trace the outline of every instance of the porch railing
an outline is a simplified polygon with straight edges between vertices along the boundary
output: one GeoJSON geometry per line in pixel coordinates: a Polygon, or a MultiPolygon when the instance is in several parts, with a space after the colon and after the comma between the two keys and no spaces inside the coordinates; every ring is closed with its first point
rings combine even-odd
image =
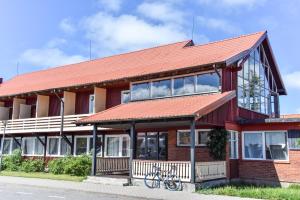
{"type": "Polygon", "coordinates": [[[196,174],[196,182],[198,182],[208,180],[218,179],[222,178],[226,178],[226,161],[217,161],[215,162],[196,162],[195,168],[196,174]]]}
{"type": "Polygon", "coordinates": [[[172,166],[176,166],[176,173],[179,178],[183,181],[185,182],[189,182],[190,181],[191,173],[191,166],[190,162],[180,161],[160,161],[140,160],[133,160],[133,177],[136,178],[144,178],[145,175],[153,170],[153,166],[156,165],[156,166],[161,168],[162,172],[167,172],[172,169],[171,168],[172,166]]]}
{"type": "Polygon", "coordinates": [[[97,157],[97,165],[96,172],[99,173],[104,173],[121,172],[129,172],[129,159],[128,157],[124,157],[110,158],[97,157]]]}
{"type": "MultiPolygon", "coordinates": [[[[11,133],[38,132],[44,132],[59,131],[61,124],[61,117],[59,116],[54,116],[52,117],[29,118],[23,119],[8,120],[6,131],[7,133],[11,133]]],[[[91,114],[81,114],[79,115],[65,115],[64,118],[64,127],[65,129],[70,131],[83,130],[90,130],[91,128],[92,127],[87,127],[81,126],[79,127],[74,124],[74,122],[90,115],[91,114]]],[[[3,125],[1,122],[0,127],[0,131],[4,130],[3,129],[3,125]]]]}

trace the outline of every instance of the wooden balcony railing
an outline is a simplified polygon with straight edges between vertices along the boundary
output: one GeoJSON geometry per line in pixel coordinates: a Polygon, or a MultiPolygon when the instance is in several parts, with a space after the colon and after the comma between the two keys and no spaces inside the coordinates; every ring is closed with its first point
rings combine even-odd
{"type": "Polygon", "coordinates": [[[174,166],[176,167],[176,173],[179,178],[183,181],[185,182],[189,182],[190,181],[191,173],[191,166],[190,162],[182,161],[159,161],[151,160],[153,161],[147,160],[134,160],[133,163],[133,177],[136,178],[144,178],[144,176],[148,173],[152,172],[154,164],[155,165],[161,168],[162,172],[166,173],[171,170],[171,167],[174,166]]]}
{"type": "Polygon", "coordinates": [[[196,181],[198,182],[206,180],[211,180],[215,179],[226,178],[226,161],[217,161],[215,162],[196,162],[195,170],[196,172],[196,181]]]}
{"type": "Polygon", "coordinates": [[[99,173],[106,174],[104,173],[121,172],[129,172],[129,158],[127,157],[106,158],[101,157],[97,157],[97,168],[96,172],[99,173]]]}
{"type": "MultiPolygon", "coordinates": [[[[7,122],[6,133],[16,133],[37,132],[55,132],[60,130],[61,122],[61,117],[59,116],[55,116],[53,117],[29,118],[23,119],[8,120],[7,122]]],[[[89,130],[93,130],[91,126],[75,126],[74,122],[90,115],[91,114],[82,114],[78,115],[65,115],[64,118],[64,130],[69,131],[89,130]]],[[[4,128],[2,123],[0,123],[0,128],[1,134],[4,128]]]]}

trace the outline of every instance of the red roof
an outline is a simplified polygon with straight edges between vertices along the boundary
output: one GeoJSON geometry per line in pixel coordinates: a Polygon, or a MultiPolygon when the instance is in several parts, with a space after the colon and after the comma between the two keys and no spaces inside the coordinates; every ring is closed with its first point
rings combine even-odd
{"type": "Polygon", "coordinates": [[[116,106],[80,120],[78,123],[84,124],[91,123],[120,122],[123,121],[133,121],[155,119],[167,118],[188,117],[200,117],[205,115],[211,112],[230,100],[236,96],[236,91],[231,91],[229,92],[219,93],[203,95],[198,95],[179,97],[168,98],[152,100],[140,101],[132,102],[116,106]]]}
{"type": "Polygon", "coordinates": [[[222,63],[236,58],[240,55],[249,51],[267,32],[260,32],[252,34],[206,44],[193,46],[191,41],[186,41],[147,49],[103,58],[90,61],[53,68],[48,69],[25,74],[17,76],[7,81],[0,85],[0,97],[53,89],[91,84],[136,77],[151,74],[164,72],[192,67],[217,63],[222,63]]]}

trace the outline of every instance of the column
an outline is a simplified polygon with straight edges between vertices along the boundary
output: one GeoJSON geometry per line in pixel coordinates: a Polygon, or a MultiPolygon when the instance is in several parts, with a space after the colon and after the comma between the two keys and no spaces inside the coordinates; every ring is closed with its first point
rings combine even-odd
{"type": "Polygon", "coordinates": [[[135,144],[135,125],[133,122],[130,127],[130,150],[129,167],[129,185],[133,184],[132,183],[133,174],[132,173],[132,165],[135,154],[134,152],[135,144]]]}
{"type": "Polygon", "coordinates": [[[97,125],[94,125],[93,128],[93,143],[92,158],[92,170],[91,174],[92,176],[96,176],[97,164],[96,165],[97,161],[96,143],[97,135],[97,125]]]}
{"type": "Polygon", "coordinates": [[[194,118],[191,122],[190,127],[190,133],[191,141],[190,152],[191,168],[191,183],[195,183],[195,122],[194,118]]]}

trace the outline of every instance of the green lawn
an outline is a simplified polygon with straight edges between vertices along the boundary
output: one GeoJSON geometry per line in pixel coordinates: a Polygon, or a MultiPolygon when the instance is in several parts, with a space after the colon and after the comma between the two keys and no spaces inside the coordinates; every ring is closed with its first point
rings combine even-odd
{"type": "Polygon", "coordinates": [[[246,185],[239,185],[233,184],[235,185],[224,186],[208,189],[202,189],[197,191],[198,193],[207,194],[221,195],[234,196],[252,198],[262,199],[277,200],[300,200],[300,185],[292,185],[288,188],[270,187],[262,187],[246,185]]]}
{"type": "Polygon", "coordinates": [[[31,173],[8,171],[1,171],[0,174],[0,176],[10,176],[19,177],[34,178],[47,179],[58,180],[62,180],[80,182],[87,178],[86,177],[78,176],[73,176],[62,174],[64,175],[56,175],[49,173],[37,172],[31,173]]]}

